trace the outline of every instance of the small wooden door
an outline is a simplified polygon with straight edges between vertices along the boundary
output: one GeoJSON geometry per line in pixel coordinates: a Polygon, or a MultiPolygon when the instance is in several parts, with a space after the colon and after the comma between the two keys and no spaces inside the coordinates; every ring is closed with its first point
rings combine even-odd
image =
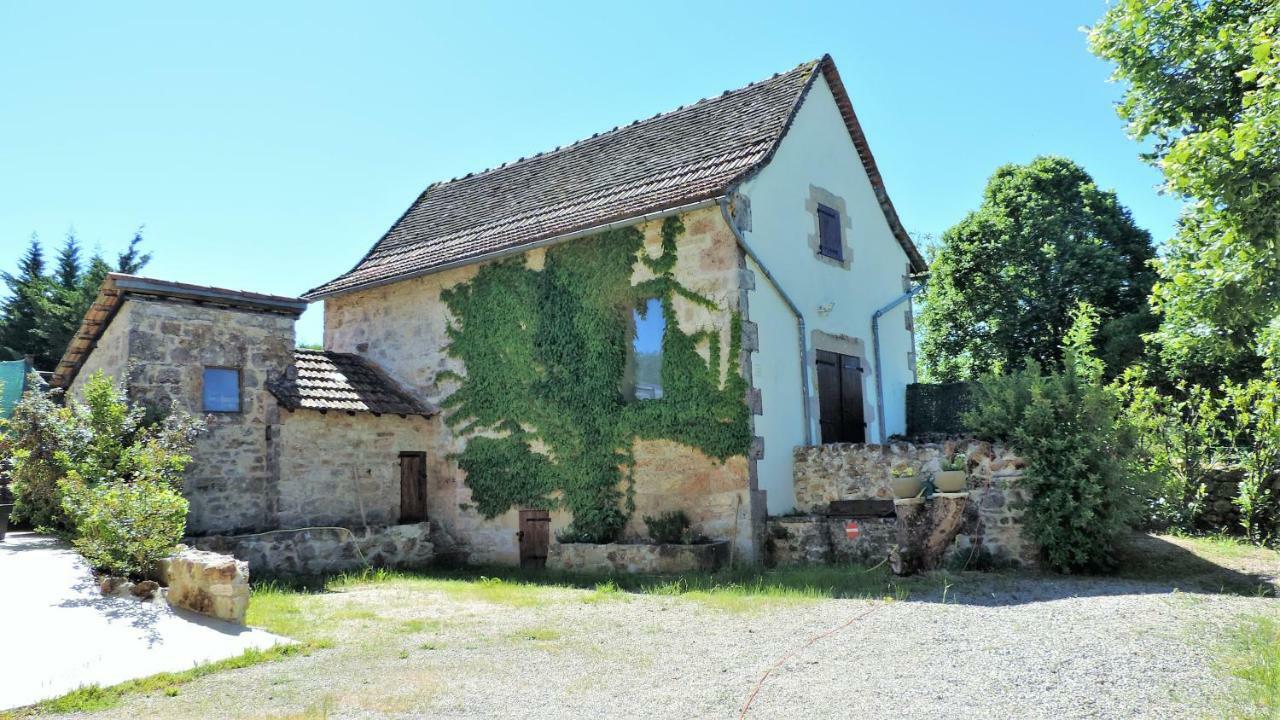
{"type": "Polygon", "coordinates": [[[816,354],[821,436],[822,443],[864,443],[866,435],[866,427],[863,409],[862,380],[863,369],[860,358],[819,350],[816,354]]]}
{"type": "Polygon", "coordinates": [[[401,500],[400,523],[422,522],[427,520],[427,496],[425,452],[405,452],[400,454],[401,500]]]}
{"type": "Polygon", "coordinates": [[[540,568],[545,567],[548,551],[550,536],[550,519],[548,511],[542,510],[519,510],[519,529],[518,533],[520,558],[521,567],[533,567],[540,568]]]}

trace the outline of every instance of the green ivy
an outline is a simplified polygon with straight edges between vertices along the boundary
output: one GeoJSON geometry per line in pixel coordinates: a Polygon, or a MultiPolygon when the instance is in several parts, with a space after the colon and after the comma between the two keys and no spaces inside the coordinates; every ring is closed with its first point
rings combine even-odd
{"type": "Polygon", "coordinates": [[[466,449],[456,456],[479,512],[492,518],[514,507],[569,510],[574,520],[565,536],[596,542],[614,540],[634,510],[631,448],[635,439],[665,439],[687,445],[720,460],[747,453],[751,441],[745,382],[740,369],[741,317],[733,312],[727,363],[721,363],[720,333],[713,331],[681,332],[672,302],[676,297],[713,310],[715,302],[686,288],[674,277],[678,240],[685,230],[680,218],[674,215],[663,222],[661,253],[655,258],[644,252],[644,235],[638,227],[622,228],[548,249],[542,271],[530,269],[523,256],[483,266],[474,278],[441,293],[453,316],[448,353],[466,366],[465,375],[443,373],[461,384],[444,402],[450,426],[469,440],[466,449]],[[662,398],[635,402],[624,397],[623,380],[632,341],[630,315],[650,298],[663,299],[662,398]],[[641,262],[655,276],[632,286],[634,263],[641,262]],[[709,361],[697,352],[705,342],[709,361]]]}

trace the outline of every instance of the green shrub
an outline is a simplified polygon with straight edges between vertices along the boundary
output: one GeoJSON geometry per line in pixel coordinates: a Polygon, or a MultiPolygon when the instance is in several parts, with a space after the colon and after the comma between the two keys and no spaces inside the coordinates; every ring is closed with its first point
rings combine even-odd
{"type": "Polygon", "coordinates": [[[73,545],[93,567],[102,569],[114,575],[141,576],[151,573],[160,559],[170,554],[183,537],[189,503],[169,483],[152,480],[141,480],[130,482],[112,481],[86,487],[73,473],[63,481],[65,504],[76,528],[73,545]]]}
{"type": "MultiPolygon", "coordinates": [[[[11,493],[14,501],[13,520],[26,522],[38,530],[68,536],[73,528],[62,506],[62,495],[57,483],[65,474],[65,467],[59,456],[75,444],[71,438],[73,425],[71,411],[55,403],[56,396],[33,389],[24,394],[7,423],[7,431],[12,443],[12,453],[8,460],[11,493]]],[[[32,388],[39,388],[39,382],[32,382],[32,388]]]]}
{"type": "Polygon", "coordinates": [[[1228,429],[1223,420],[1222,399],[1206,388],[1179,382],[1168,392],[1162,392],[1151,384],[1145,370],[1130,368],[1112,383],[1111,390],[1117,395],[1126,422],[1135,434],[1135,461],[1140,469],[1151,477],[1150,491],[1145,501],[1143,524],[1150,528],[1164,530],[1172,528],[1189,532],[1194,530],[1205,508],[1210,474],[1227,461],[1222,451],[1227,442],[1228,429]]]}
{"type": "Polygon", "coordinates": [[[1084,349],[1090,341],[1097,318],[1087,306],[1077,312],[1075,325],[1064,342],[1065,363],[1059,372],[1047,371],[1032,360],[1021,370],[981,380],[975,394],[975,409],[966,416],[966,422],[982,438],[1010,442],[1028,463],[1021,485],[1031,494],[1024,515],[1025,529],[1039,546],[1048,566],[1062,572],[1112,569],[1115,565],[1114,546],[1136,516],[1142,491],[1141,478],[1133,474],[1131,432],[1120,416],[1119,400],[1102,383],[1102,364],[1084,349]]]}
{"type": "Polygon", "coordinates": [[[690,521],[683,511],[677,510],[663,513],[655,517],[645,515],[643,519],[647,527],[650,536],[656,543],[665,544],[674,544],[689,543],[692,538],[690,531],[690,521]]]}
{"type": "Polygon", "coordinates": [[[199,420],[173,407],[163,418],[153,419],[147,408],[129,402],[126,392],[100,371],[88,377],[83,388],[83,402],[69,402],[67,408],[55,404],[55,397],[34,389],[25,394],[9,424],[15,446],[12,471],[16,514],[41,530],[66,535],[95,567],[120,575],[143,575],[182,538],[188,506],[180,494],[184,470],[190,462],[190,448],[202,427],[199,420]]]}
{"type": "Polygon", "coordinates": [[[1228,413],[1228,435],[1243,473],[1234,502],[1240,512],[1240,523],[1247,539],[1253,542],[1264,542],[1275,538],[1276,523],[1280,521],[1280,502],[1275,487],[1280,471],[1280,383],[1273,377],[1265,380],[1257,379],[1241,384],[1226,384],[1224,404],[1228,413]]]}

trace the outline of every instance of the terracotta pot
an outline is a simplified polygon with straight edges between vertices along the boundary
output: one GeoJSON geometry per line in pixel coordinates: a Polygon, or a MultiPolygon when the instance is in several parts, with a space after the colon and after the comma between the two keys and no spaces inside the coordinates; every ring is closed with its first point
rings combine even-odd
{"type": "Polygon", "coordinates": [[[952,470],[950,471],[939,471],[934,476],[934,484],[937,492],[948,493],[952,493],[963,492],[967,486],[967,476],[964,470],[952,470]]]}
{"type": "Polygon", "coordinates": [[[2,542],[7,531],[8,522],[13,505],[11,504],[0,504],[0,540],[2,542]]]}
{"type": "Polygon", "coordinates": [[[923,488],[923,483],[919,476],[914,476],[895,477],[891,478],[891,487],[896,498],[913,498],[919,496],[923,488]]]}

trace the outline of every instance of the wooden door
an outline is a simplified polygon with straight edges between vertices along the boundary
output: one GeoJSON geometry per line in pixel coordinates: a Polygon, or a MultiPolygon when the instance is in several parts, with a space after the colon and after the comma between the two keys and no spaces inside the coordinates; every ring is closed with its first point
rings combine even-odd
{"type": "Polygon", "coordinates": [[[540,568],[545,567],[550,539],[550,519],[548,511],[542,510],[520,510],[519,515],[519,529],[518,533],[520,560],[521,567],[533,567],[540,568]]]}
{"type": "Polygon", "coordinates": [[[819,350],[816,355],[821,437],[822,443],[865,443],[866,427],[863,409],[862,380],[862,366],[860,358],[819,350]]]}
{"type": "Polygon", "coordinates": [[[425,452],[406,452],[400,454],[401,500],[400,523],[422,522],[427,520],[427,496],[425,452]]]}

